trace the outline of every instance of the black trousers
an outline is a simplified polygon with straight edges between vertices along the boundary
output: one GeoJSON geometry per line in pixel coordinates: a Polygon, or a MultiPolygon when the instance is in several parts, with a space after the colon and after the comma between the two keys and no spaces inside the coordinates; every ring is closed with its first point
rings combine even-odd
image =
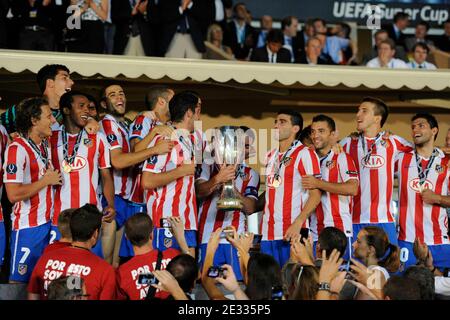
{"type": "Polygon", "coordinates": [[[19,49],[26,50],[50,51],[53,51],[55,48],[54,36],[52,32],[48,30],[35,31],[31,30],[21,30],[19,37],[19,49]]]}
{"type": "Polygon", "coordinates": [[[90,21],[82,20],[80,30],[73,30],[70,35],[76,39],[67,44],[67,51],[71,52],[90,53],[95,53],[102,54],[104,51],[104,26],[103,22],[99,20],[95,21],[90,21]]]}

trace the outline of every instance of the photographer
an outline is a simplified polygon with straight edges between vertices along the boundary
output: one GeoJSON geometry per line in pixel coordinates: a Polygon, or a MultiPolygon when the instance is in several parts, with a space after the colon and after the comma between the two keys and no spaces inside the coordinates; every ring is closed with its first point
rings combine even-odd
{"type": "MultiPolygon", "coordinates": [[[[133,300],[142,300],[147,297],[149,290],[149,283],[141,283],[143,278],[138,276],[145,274],[149,275],[153,274],[158,279],[155,269],[164,270],[172,259],[180,254],[180,251],[170,248],[164,251],[160,251],[152,247],[153,235],[153,224],[150,217],[144,213],[139,213],[129,218],[125,224],[125,235],[132,245],[135,253],[134,257],[119,267],[117,271],[119,292],[122,298],[133,300]]],[[[171,217],[166,220],[170,223],[170,231],[173,233],[183,252],[189,252],[184,233],[184,226],[179,217],[171,217]]],[[[170,293],[158,291],[153,293],[154,297],[164,299],[168,297],[170,293]]]]}

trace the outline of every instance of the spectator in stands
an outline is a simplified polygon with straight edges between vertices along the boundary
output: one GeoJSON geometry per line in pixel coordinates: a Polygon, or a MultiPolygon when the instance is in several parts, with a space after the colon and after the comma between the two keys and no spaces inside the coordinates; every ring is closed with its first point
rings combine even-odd
{"type": "Polygon", "coordinates": [[[403,31],[408,27],[409,23],[410,16],[407,13],[403,12],[397,12],[394,16],[393,23],[390,24],[382,27],[382,29],[386,30],[388,32],[389,38],[391,38],[394,42],[396,46],[400,46],[404,48],[406,51],[405,41],[406,37],[403,31]]]}
{"type": "Polygon", "coordinates": [[[137,56],[148,56],[152,54],[150,47],[150,42],[152,41],[149,28],[150,26],[147,17],[147,10],[148,0],[132,0],[130,3],[131,14],[129,24],[130,28],[128,32],[128,41],[124,51],[124,55],[137,56]]]}
{"type": "Polygon", "coordinates": [[[207,2],[208,10],[210,19],[206,20],[207,24],[204,26],[205,32],[211,24],[217,24],[224,30],[227,24],[227,12],[232,9],[233,5],[233,0],[211,0],[207,2]]]}
{"type": "Polygon", "coordinates": [[[388,280],[383,289],[384,299],[387,300],[420,300],[421,298],[419,285],[413,279],[409,279],[398,276],[393,276],[388,280]]]}
{"type": "Polygon", "coordinates": [[[389,242],[389,238],[384,230],[378,227],[373,226],[369,226],[362,229],[358,234],[353,246],[353,254],[356,259],[350,259],[353,263],[351,266],[352,274],[358,282],[370,288],[373,293],[379,299],[383,299],[383,288],[386,282],[390,277],[389,273],[397,272],[400,266],[399,253],[399,248],[389,242]]]}
{"type": "MultiPolygon", "coordinates": [[[[149,216],[145,213],[138,213],[128,219],[125,225],[125,233],[127,238],[131,242],[135,256],[125,263],[119,266],[117,270],[118,284],[118,292],[124,297],[131,300],[141,300],[146,298],[149,291],[152,292],[147,285],[137,283],[139,274],[144,273],[150,273],[156,270],[164,270],[169,262],[175,257],[181,253],[180,251],[170,248],[164,251],[160,251],[153,248],[152,244],[153,238],[153,225],[149,216]]],[[[179,217],[172,217],[168,219],[171,226],[170,228],[173,233],[183,252],[189,252],[184,235],[184,228],[179,217]]],[[[168,298],[167,294],[159,292],[157,293],[153,292],[152,295],[158,298],[168,298]]]]}
{"type": "Polygon", "coordinates": [[[450,18],[445,22],[444,23],[443,27],[444,31],[444,35],[443,33],[436,41],[436,46],[441,50],[445,52],[450,52],[450,18]]]}
{"type": "Polygon", "coordinates": [[[13,15],[17,17],[21,23],[22,29],[19,36],[19,48],[25,50],[53,51],[55,48],[54,33],[52,29],[53,25],[53,4],[51,0],[44,0],[40,1],[32,0],[16,0],[11,2],[13,15]]]}
{"type": "Polygon", "coordinates": [[[266,39],[268,32],[272,29],[273,19],[270,15],[263,15],[260,20],[261,27],[260,30],[257,34],[256,39],[256,48],[260,48],[265,46],[266,44],[266,39]]]}
{"type": "Polygon", "coordinates": [[[420,21],[416,26],[415,31],[415,36],[413,37],[409,37],[405,39],[405,45],[407,52],[412,52],[414,51],[414,47],[416,43],[421,43],[426,44],[429,48],[433,48],[434,44],[432,40],[430,40],[427,36],[427,31],[428,33],[430,27],[429,23],[424,21],[420,21]]]}
{"type": "Polygon", "coordinates": [[[79,31],[79,38],[68,46],[68,51],[72,52],[93,53],[97,53],[99,54],[104,52],[105,39],[104,38],[104,28],[103,23],[108,17],[109,8],[108,4],[108,0],[71,0],[71,5],[78,5],[81,9],[81,28],[79,31]]]}
{"type": "MultiPolygon", "coordinates": [[[[355,55],[358,49],[354,45],[349,38],[342,38],[334,35],[330,36],[327,35],[327,31],[326,22],[322,19],[318,18],[314,20],[314,25],[316,37],[321,41],[322,45],[322,51],[321,55],[323,59],[327,59],[327,55],[329,56],[334,64],[344,64],[344,56],[343,51],[351,47],[353,55],[355,55]]],[[[353,60],[354,56],[350,59],[353,60]]]]}
{"type": "Polygon", "coordinates": [[[264,47],[253,50],[250,60],[259,62],[280,63],[291,63],[291,57],[290,53],[286,48],[282,47],[283,41],[283,33],[279,30],[273,29],[267,34],[266,46],[264,47]]]}
{"type": "Polygon", "coordinates": [[[424,43],[422,42],[418,42],[414,45],[413,50],[413,59],[411,62],[407,63],[408,68],[415,69],[424,69],[433,70],[438,68],[435,65],[431,63],[426,61],[428,55],[430,50],[428,46],[424,43]]]}
{"type": "MultiPolygon", "coordinates": [[[[306,44],[306,48],[304,52],[300,56],[298,62],[303,64],[314,65],[322,65],[333,64],[331,59],[326,59],[321,55],[322,49],[322,45],[320,40],[316,37],[309,37],[306,44]]],[[[328,58],[330,56],[324,56],[328,58]]]]}
{"type": "Polygon", "coordinates": [[[389,37],[388,33],[385,29],[380,29],[375,32],[374,37],[374,43],[375,43],[370,53],[364,55],[362,61],[363,65],[365,65],[371,60],[377,57],[378,55],[378,47],[381,43],[383,41],[387,40],[389,37]]]}
{"type": "Polygon", "coordinates": [[[246,21],[247,17],[247,10],[245,4],[240,2],[234,5],[233,12],[234,17],[233,21],[229,22],[225,31],[224,38],[224,44],[231,48],[236,59],[241,60],[248,60],[250,55],[250,50],[254,47],[255,43],[255,31],[253,27],[246,21]]]}
{"type": "Polygon", "coordinates": [[[305,43],[303,37],[298,37],[298,19],[293,16],[289,16],[284,18],[281,22],[281,29],[283,33],[284,37],[283,46],[284,48],[288,49],[291,55],[291,62],[298,61],[300,54],[304,47],[305,43]]]}
{"type": "MultiPolygon", "coordinates": [[[[331,30],[331,34],[335,36],[343,39],[347,39],[351,41],[351,37],[350,36],[351,32],[351,28],[349,24],[341,22],[337,23],[336,23],[335,27],[331,30]]],[[[350,65],[356,65],[355,58],[356,60],[356,53],[353,52],[353,47],[357,48],[355,44],[351,46],[346,47],[348,48],[342,50],[343,58],[343,62],[342,60],[341,64],[350,65]]]]}
{"type": "Polygon", "coordinates": [[[227,59],[227,55],[232,58],[233,53],[230,47],[223,45],[223,32],[221,26],[218,24],[213,24],[209,26],[207,34],[207,42],[206,51],[203,56],[204,59],[211,59],[222,60],[227,59]],[[217,50],[211,49],[209,45],[213,45],[217,50]]]}
{"type": "Polygon", "coordinates": [[[205,10],[204,2],[188,0],[165,0],[159,2],[159,6],[162,23],[162,30],[161,47],[162,51],[166,57],[177,58],[186,58],[201,59],[205,49],[204,40],[205,36],[202,31],[202,21],[205,10]]]}
{"type": "Polygon", "coordinates": [[[34,300],[46,297],[49,283],[59,277],[52,271],[58,270],[60,276],[76,275],[80,276],[86,283],[87,294],[89,294],[89,300],[112,300],[116,298],[116,279],[115,272],[112,266],[92,253],[91,250],[95,245],[99,239],[99,235],[102,222],[102,214],[95,205],[87,204],[73,212],[70,221],[70,228],[72,236],[72,245],[68,247],[52,251],[42,255],[33,271],[28,288],[29,295],[29,299],[34,300]],[[73,265],[77,265],[77,271],[73,270],[73,265]]]}
{"type": "Polygon", "coordinates": [[[378,67],[387,68],[407,68],[406,63],[399,59],[394,58],[395,53],[396,51],[394,42],[390,39],[382,41],[378,47],[378,57],[371,60],[366,64],[367,67],[374,68],[380,68],[378,67]]]}
{"type": "Polygon", "coordinates": [[[64,276],[53,281],[49,284],[48,289],[48,300],[87,300],[88,296],[89,296],[86,291],[85,281],[79,277],[71,276],[64,276]]]}
{"type": "Polygon", "coordinates": [[[419,286],[420,290],[420,300],[433,300],[435,295],[435,282],[433,273],[430,270],[423,266],[411,266],[405,271],[404,276],[406,279],[410,279],[417,282],[419,286]]]}

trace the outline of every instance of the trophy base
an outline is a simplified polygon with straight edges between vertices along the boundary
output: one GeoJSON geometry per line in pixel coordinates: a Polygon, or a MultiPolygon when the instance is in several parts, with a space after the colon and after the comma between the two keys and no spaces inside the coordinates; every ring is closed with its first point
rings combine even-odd
{"type": "Polygon", "coordinates": [[[235,210],[241,211],[243,207],[243,205],[241,201],[237,199],[231,199],[233,198],[229,199],[220,199],[217,203],[217,209],[225,211],[237,211],[235,210]]]}

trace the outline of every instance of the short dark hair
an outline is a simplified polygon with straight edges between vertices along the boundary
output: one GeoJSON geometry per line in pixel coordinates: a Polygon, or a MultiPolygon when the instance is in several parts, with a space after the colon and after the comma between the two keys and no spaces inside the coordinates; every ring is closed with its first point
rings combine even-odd
{"type": "Polygon", "coordinates": [[[150,89],[146,94],[144,99],[145,101],[145,105],[148,110],[153,110],[155,105],[160,97],[163,98],[168,101],[169,91],[170,89],[166,86],[154,86],[150,88],[150,89]]]}
{"type": "Polygon", "coordinates": [[[277,261],[270,255],[258,252],[251,256],[248,262],[247,271],[248,277],[247,286],[245,291],[250,300],[271,300],[272,288],[278,286],[282,286],[281,269],[277,261]]]}
{"type": "Polygon", "coordinates": [[[419,286],[415,280],[411,279],[407,279],[400,276],[394,275],[389,278],[385,285],[383,289],[384,296],[388,297],[392,300],[420,300],[421,296],[420,295],[420,290],[419,286]]]}
{"type": "Polygon", "coordinates": [[[385,102],[382,100],[377,98],[371,97],[364,97],[361,102],[361,103],[365,102],[369,102],[373,104],[374,106],[374,114],[377,115],[381,115],[382,119],[381,118],[380,126],[383,127],[388,117],[389,113],[389,109],[385,102]]]}
{"type": "Polygon", "coordinates": [[[399,11],[401,12],[397,12],[394,16],[394,23],[395,23],[400,20],[410,19],[410,15],[405,12],[399,11]]]}
{"type": "Polygon", "coordinates": [[[335,122],[332,118],[328,116],[323,114],[320,114],[312,118],[312,123],[317,122],[327,122],[328,125],[331,131],[336,131],[336,126],[335,122]]]}
{"type": "Polygon", "coordinates": [[[178,122],[182,121],[187,111],[190,110],[195,113],[195,108],[198,102],[198,98],[191,94],[186,92],[182,92],[174,95],[169,104],[169,109],[171,117],[171,122],[178,122]]]}
{"type": "Polygon", "coordinates": [[[187,254],[180,254],[171,260],[167,266],[166,270],[172,274],[172,275],[177,281],[179,285],[184,292],[189,292],[193,287],[198,277],[199,270],[196,262],[194,258],[187,254]]]}
{"type": "Polygon", "coordinates": [[[140,247],[144,245],[149,241],[151,234],[153,230],[153,224],[151,218],[147,214],[143,213],[139,213],[130,217],[125,224],[125,232],[126,236],[132,245],[140,247]]]}
{"type": "Polygon", "coordinates": [[[381,30],[377,30],[374,35],[374,37],[375,37],[380,34],[383,33],[388,33],[388,31],[384,29],[379,29],[381,30]]]}
{"type": "Polygon", "coordinates": [[[336,24],[341,26],[343,31],[345,35],[345,38],[350,38],[351,28],[349,24],[343,22],[339,22],[336,24]]]}
{"type": "Polygon", "coordinates": [[[308,125],[302,130],[298,132],[296,139],[299,140],[300,140],[301,143],[305,145],[310,144],[312,143],[311,138],[311,125],[308,125]]]}
{"type": "Polygon", "coordinates": [[[430,29],[430,24],[428,22],[421,20],[423,21],[418,22],[417,26],[422,25],[423,27],[424,25],[427,31],[430,29]]]}
{"type": "Polygon", "coordinates": [[[404,277],[407,279],[411,279],[416,281],[420,288],[420,292],[421,300],[433,300],[435,297],[435,286],[434,275],[428,268],[421,266],[411,266],[404,272],[404,277]]]}
{"type": "Polygon", "coordinates": [[[320,250],[325,250],[328,257],[334,249],[338,250],[341,258],[344,255],[348,245],[348,240],[344,232],[337,228],[333,227],[325,227],[319,235],[318,242],[320,245],[320,250]]]}
{"type": "Polygon", "coordinates": [[[75,241],[85,242],[91,239],[95,232],[96,231],[100,230],[102,223],[102,214],[95,205],[89,204],[85,204],[85,205],[75,210],[72,214],[70,221],[70,228],[72,236],[72,240],[75,241]]]}
{"type": "Polygon", "coordinates": [[[437,137],[439,132],[439,128],[437,119],[432,115],[430,113],[424,112],[420,112],[422,113],[418,113],[412,117],[411,122],[415,121],[415,120],[420,118],[426,120],[430,126],[431,129],[436,128],[438,129],[438,131],[435,136],[434,140],[436,140],[437,137]]]}
{"type": "Polygon", "coordinates": [[[70,223],[71,217],[75,209],[70,208],[65,210],[61,211],[58,217],[57,226],[58,230],[63,238],[70,238],[72,237],[70,227],[70,223]]]}
{"type": "Polygon", "coordinates": [[[89,99],[86,94],[83,93],[79,91],[71,91],[64,93],[61,97],[59,103],[60,110],[64,117],[64,113],[63,110],[64,108],[68,108],[70,111],[72,108],[72,104],[74,101],[74,97],[76,96],[80,96],[85,97],[88,101],[89,99]]]}
{"type": "Polygon", "coordinates": [[[68,285],[71,281],[71,278],[76,277],[72,275],[73,276],[67,276],[61,277],[50,282],[47,289],[47,296],[48,300],[73,300],[78,297],[82,296],[83,292],[82,292],[84,280],[78,276],[78,280],[75,282],[79,284],[78,286],[71,284],[71,290],[68,285]]]}
{"type": "Polygon", "coordinates": [[[45,91],[46,87],[46,83],[48,79],[55,80],[55,78],[59,71],[65,71],[68,73],[70,73],[69,69],[64,65],[58,64],[48,64],[50,65],[46,65],[39,70],[36,77],[36,80],[38,84],[39,88],[42,94],[45,91]]]}
{"type": "Polygon", "coordinates": [[[326,26],[326,21],[324,19],[320,18],[314,18],[312,22],[313,22],[313,24],[320,21],[324,26],[325,28],[326,26]]]}
{"type": "Polygon", "coordinates": [[[47,99],[40,97],[33,97],[22,100],[19,104],[16,109],[16,125],[17,131],[23,135],[27,135],[29,130],[33,127],[32,119],[38,120],[41,118],[42,112],[42,106],[49,105],[47,99]]]}
{"type": "Polygon", "coordinates": [[[300,132],[303,128],[303,119],[302,115],[298,112],[292,109],[282,109],[277,112],[278,115],[282,114],[285,114],[290,116],[292,125],[296,125],[300,127],[300,132]]]}
{"type": "Polygon", "coordinates": [[[233,13],[235,13],[236,15],[237,11],[238,6],[244,6],[247,10],[246,4],[242,2],[237,2],[233,7],[233,13]]]}
{"type": "Polygon", "coordinates": [[[427,54],[429,54],[430,50],[427,44],[425,43],[418,42],[413,46],[412,51],[413,52],[415,51],[417,47],[419,47],[425,50],[426,50],[427,54]]]}
{"type": "Polygon", "coordinates": [[[385,44],[390,45],[388,46],[392,49],[390,50],[395,50],[396,46],[394,41],[392,39],[388,38],[389,39],[386,39],[380,42],[379,46],[381,46],[381,44],[385,44]]]}
{"type": "Polygon", "coordinates": [[[278,43],[283,44],[284,40],[284,37],[283,32],[277,29],[272,29],[268,32],[267,37],[267,43],[278,43]]]}
{"type": "Polygon", "coordinates": [[[286,16],[288,17],[284,17],[281,22],[281,31],[284,31],[286,27],[290,27],[293,21],[293,19],[298,19],[294,16],[286,16]]]}

